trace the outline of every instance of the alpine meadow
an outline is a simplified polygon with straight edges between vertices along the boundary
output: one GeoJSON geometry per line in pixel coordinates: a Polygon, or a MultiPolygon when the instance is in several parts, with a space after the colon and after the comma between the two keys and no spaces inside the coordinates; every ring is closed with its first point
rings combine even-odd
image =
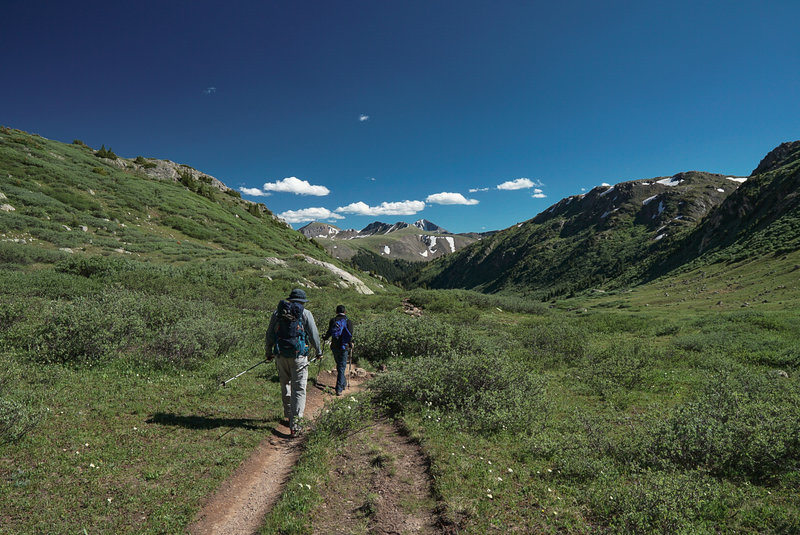
{"type": "MultiPolygon", "coordinates": [[[[327,505],[347,489],[340,528],[345,533],[800,534],[800,141],[780,144],[746,178],[696,170],[598,187],[558,201],[530,219],[497,232],[447,234],[455,245],[427,258],[434,227],[403,224],[392,238],[372,233],[362,240],[304,235],[277,217],[265,204],[248,201],[224,182],[186,164],[141,156],[124,159],[113,152],[114,138],[96,150],[79,140],[67,144],[5,126],[0,139],[0,533],[185,533],[262,443],[288,441],[274,432],[284,415],[275,365],[259,366],[222,388],[220,383],[264,359],[264,333],[275,305],[295,288],[303,288],[321,333],[337,305],[344,303],[355,327],[353,356],[367,377],[339,399],[326,386],[324,409],[307,416],[306,433],[293,442],[300,455],[258,527],[263,534],[326,534],[327,505]],[[408,484],[400,442],[421,455],[424,493],[400,495],[389,507],[389,490],[408,484]],[[382,523],[389,514],[430,519],[425,529],[382,523]],[[397,259],[381,257],[383,247],[404,251],[397,259]]],[[[329,382],[333,358],[326,352],[324,361],[310,365],[309,385],[329,382]]]]}

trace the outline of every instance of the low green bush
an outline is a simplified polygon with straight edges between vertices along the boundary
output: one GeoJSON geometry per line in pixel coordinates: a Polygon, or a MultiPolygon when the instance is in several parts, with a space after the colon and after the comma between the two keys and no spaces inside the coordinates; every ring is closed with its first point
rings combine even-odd
{"type": "Polygon", "coordinates": [[[8,399],[0,398],[0,444],[15,442],[36,426],[38,419],[38,414],[29,407],[17,401],[8,399]]]}
{"type": "Polygon", "coordinates": [[[358,326],[358,356],[374,363],[383,363],[391,359],[421,356],[432,356],[447,355],[451,353],[467,354],[479,351],[482,345],[488,344],[485,340],[482,344],[471,331],[464,327],[458,327],[429,316],[422,318],[411,317],[403,314],[388,314],[358,326]]]}
{"type": "Polygon", "coordinates": [[[10,337],[14,345],[26,351],[32,360],[43,363],[89,364],[119,358],[126,358],[143,364],[161,367],[168,365],[189,368],[206,359],[228,352],[238,344],[243,337],[242,327],[235,322],[220,320],[220,311],[210,304],[162,296],[150,296],[146,298],[138,292],[110,289],[99,294],[79,297],[69,301],[52,301],[35,323],[26,325],[26,329],[17,331],[10,337]]]}
{"type": "Polygon", "coordinates": [[[643,381],[645,371],[652,365],[652,356],[651,349],[645,341],[637,340],[632,342],[617,345],[613,347],[604,347],[588,352],[580,369],[583,382],[589,386],[592,393],[606,399],[615,393],[626,392],[640,388],[643,381]]]}
{"type": "Polygon", "coordinates": [[[614,534],[649,533],[696,535],[717,533],[715,526],[725,523],[728,509],[726,502],[732,498],[719,482],[701,472],[674,472],[648,471],[630,478],[615,478],[611,475],[601,475],[590,491],[589,500],[593,513],[599,516],[606,529],[602,532],[614,534]]]}
{"type": "Polygon", "coordinates": [[[520,328],[517,335],[522,346],[530,349],[530,353],[534,361],[543,365],[566,364],[574,364],[581,361],[585,354],[588,341],[588,333],[584,327],[567,322],[562,319],[558,321],[548,321],[544,323],[536,323],[520,328]]]}
{"type": "Polygon", "coordinates": [[[776,374],[725,372],[711,377],[697,399],[677,406],[665,415],[660,414],[646,421],[632,437],[632,441],[620,450],[621,459],[634,460],[643,466],[662,470],[674,466],[690,470],[704,470],[714,475],[733,478],[744,477],[756,482],[766,482],[788,472],[800,470],[800,395],[797,381],[776,374]]]}
{"type": "Polygon", "coordinates": [[[419,357],[392,363],[391,369],[371,382],[370,387],[377,402],[396,412],[422,406],[446,413],[455,413],[458,424],[482,433],[511,432],[529,432],[545,419],[549,411],[545,395],[546,382],[541,376],[529,373],[524,364],[517,361],[492,358],[479,354],[461,354],[452,352],[433,356],[419,357]]]}

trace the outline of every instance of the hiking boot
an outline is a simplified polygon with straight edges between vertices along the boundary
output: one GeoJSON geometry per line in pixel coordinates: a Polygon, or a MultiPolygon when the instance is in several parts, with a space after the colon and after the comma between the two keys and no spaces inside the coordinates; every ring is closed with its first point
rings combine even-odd
{"type": "Polygon", "coordinates": [[[342,395],[342,391],[341,390],[337,390],[335,394],[337,395],[335,396],[340,396],[342,395]]]}

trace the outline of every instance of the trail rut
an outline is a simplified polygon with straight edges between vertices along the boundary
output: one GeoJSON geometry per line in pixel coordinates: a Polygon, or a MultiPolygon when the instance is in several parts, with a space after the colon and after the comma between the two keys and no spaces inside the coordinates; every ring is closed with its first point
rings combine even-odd
{"type": "MultiPolygon", "coordinates": [[[[257,533],[265,516],[277,501],[291,472],[300,455],[302,440],[289,439],[289,428],[281,423],[272,431],[272,435],[264,440],[207,501],[186,531],[193,535],[251,535],[257,533]]],[[[333,397],[323,391],[325,381],[331,383],[332,374],[324,372],[319,376],[320,385],[308,384],[305,417],[313,420],[322,408],[326,400],[333,397]]],[[[354,391],[360,388],[359,379],[351,379],[351,387],[354,391]]]]}

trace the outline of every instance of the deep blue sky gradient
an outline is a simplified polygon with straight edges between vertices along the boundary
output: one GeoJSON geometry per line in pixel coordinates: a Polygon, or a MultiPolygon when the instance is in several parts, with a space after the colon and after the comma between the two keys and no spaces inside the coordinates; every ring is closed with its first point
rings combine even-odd
{"type": "Polygon", "coordinates": [[[255,198],[277,213],[313,207],[336,208],[360,201],[374,207],[384,202],[423,200],[437,192],[456,192],[481,202],[471,206],[429,205],[414,215],[346,215],[336,226],[361,228],[372,221],[429,219],[455,232],[501,229],[532,217],[560,199],[598,185],[693,170],[745,175],[779,142],[800,139],[800,1],[645,1],[479,2],[475,1],[231,2],[188,1],[105,3],[28,2],[0,0],[0,123],[69,143],[77,137],[97,149],[103,143],[121,155],[169,158],[211,174],[232,187],[262,188],[262,184],[293,176],[331,189],[324,198],[279,193],[255,198]],[[532,198],[533,190],[499,191],[497,184],[523,177],[539,182],[546,198],[532,198]],[[468,193],[469,188],[486,188],[490,191],[468,193]]]}

